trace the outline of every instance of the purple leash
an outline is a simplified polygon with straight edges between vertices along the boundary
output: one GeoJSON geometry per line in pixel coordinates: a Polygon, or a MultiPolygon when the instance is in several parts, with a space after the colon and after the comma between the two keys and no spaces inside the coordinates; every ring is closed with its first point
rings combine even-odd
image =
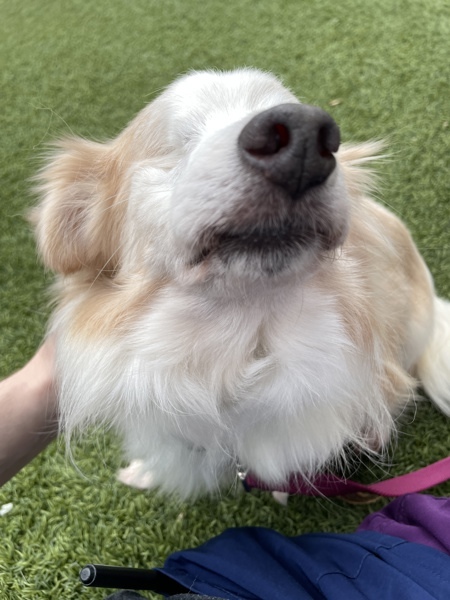
{"type": "MultiPolygon", "coordinates": [[[[396,497],[406,494],[420,492],[442,483],[450,479],[450,456],[413,472],[367,485],[359,483],[349,479],[340,478],[331,474],[320,475],[311,484],[300,477],[293,476],[287,484],[279,487],[276,491],[285,492],[291,495],[328,496],[344,496],[352,494],[368,494],[387,497],[396,497]]],[[[275,491],[273,487],[262,482],[249,473],[245,480],[245,485],[250,489],[255,488],[270,491],[275,491]]]]}

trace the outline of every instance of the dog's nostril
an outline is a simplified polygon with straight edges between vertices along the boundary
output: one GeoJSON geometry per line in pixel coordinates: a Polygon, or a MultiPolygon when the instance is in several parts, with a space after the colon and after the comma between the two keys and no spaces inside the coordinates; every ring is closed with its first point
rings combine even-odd
{"type": "Polygon", "coordinates": [[[276,152],[277,152],[288,145],[290,140],[290,134],[288,129],[285,125],[280,123],[276,123],[273,127],[275,132],[276,146],[276,152]]]}
{"type": "Polygon", "coordinates": [[[247,146],[245,150],[254,157],[272,156],[278,153],[283,148],[289,145],[290,139],[290,133],[288,127],[282,123],[275,123],[270,127],[262,138],[260,137],[247,146]]]}
{"type": "Polygon", "coordinates": [[[338,150],[340,143],[339,129],[328,124],[321,127],[318,131],[317,138],[317,142],[318,152],[321,157],[326,158],[332,158],[333,154],[338,150]]]}

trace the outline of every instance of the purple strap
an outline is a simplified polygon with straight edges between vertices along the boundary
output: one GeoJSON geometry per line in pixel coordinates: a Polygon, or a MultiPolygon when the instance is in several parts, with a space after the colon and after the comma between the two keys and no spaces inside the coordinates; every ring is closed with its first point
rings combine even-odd
{"type": "MultiPolygon", "coordinates": [[[[371,484],[367,485],[350,480],[340,478],[331,474],[321,475],[310,483],[298,477],[292,477],[288,483],[275,491],[287,492],[291,495],[330,496],[337,496],[364,492],[380,496],[394,497],[425,490],[450,479],[450,456],[410,473],[371,484]]],[[[249,473],[244,481],[248,488],[256,488],[273,492],[273,487],[263,483],[249,473]]]]}

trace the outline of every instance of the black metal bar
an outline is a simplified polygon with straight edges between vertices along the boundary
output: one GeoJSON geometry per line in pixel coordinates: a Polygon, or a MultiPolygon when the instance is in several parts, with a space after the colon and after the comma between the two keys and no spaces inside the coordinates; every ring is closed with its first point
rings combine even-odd
{"type": "Polygon", "coordinates": [[[189,589],[175,581],[167,575],[155,569],[140,569],[111,566],[92,564],[88,564],[82,568],[79,575],[82,583],[86,586],[106,588],[116,588],[134,590],[148,590],[158,594],[166,594],[172,595],[190,592],[189,589]]]}

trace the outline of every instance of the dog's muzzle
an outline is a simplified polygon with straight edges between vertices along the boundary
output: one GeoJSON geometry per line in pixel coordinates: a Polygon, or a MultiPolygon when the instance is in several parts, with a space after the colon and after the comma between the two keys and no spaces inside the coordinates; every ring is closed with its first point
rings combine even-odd
{"type": "Polygon", "coordinates": [[[335,168],[336,161],[333,155],[338,149],[340,144],[340,130],[330,115],[318,107],[293,103],[279,105],[258,114],[246,125],[239,136],[238,145],[244,162],[261,173],[270,182],[284,188],[294,200],[298,200],[305,191],[324,182],[335,168]]]}

